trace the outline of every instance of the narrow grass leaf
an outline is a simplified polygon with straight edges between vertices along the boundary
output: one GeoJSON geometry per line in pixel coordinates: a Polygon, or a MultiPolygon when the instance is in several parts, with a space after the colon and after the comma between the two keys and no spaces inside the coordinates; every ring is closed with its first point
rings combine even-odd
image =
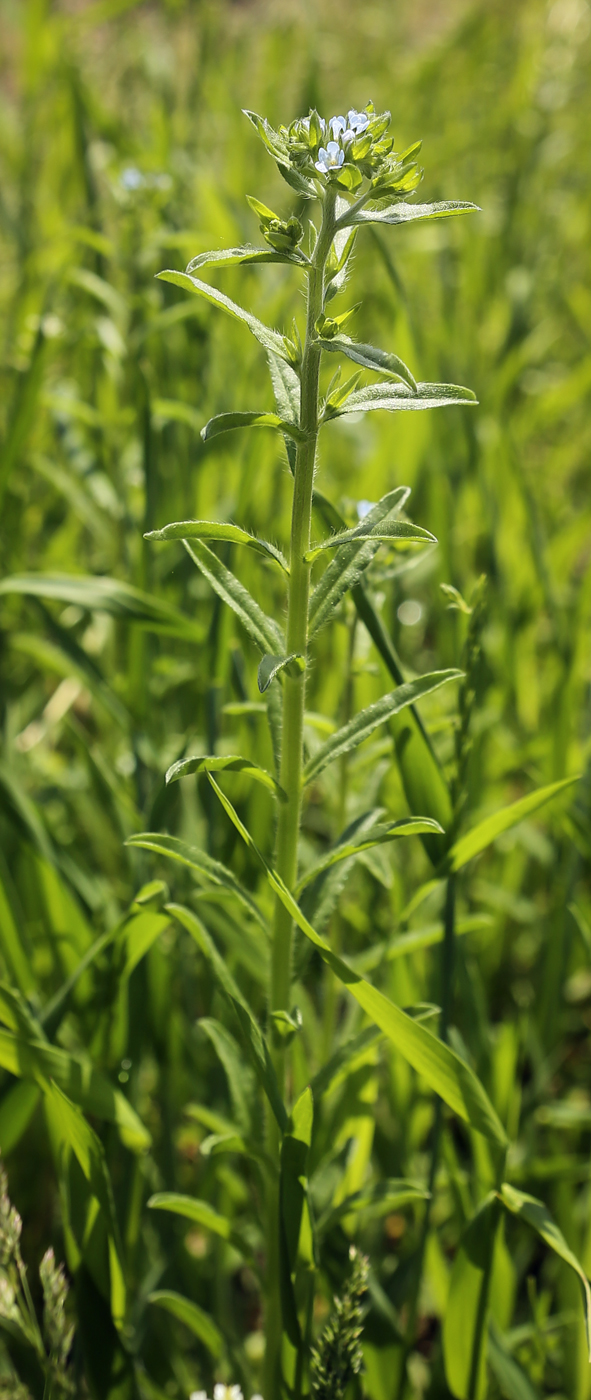
{"type": "Polygon", "coordinates": [[[505,1182],[500,1189],[500,1200],[511,1213],[526,1221],[538,1234],[550,1249],[572,1268],[579,1279],[581,1285],[589,1358],[591,1363],[591,1290],[587,1276],[578,1259],[568,1246],[561,1232],[544,1203],[505,1182]]]}
{"type": "Polygon", "coordinates": [[[400,1209],[404,1205],[418,1203],[428,1199],[430,1194],[425,1188],[415,1183],[402,1179],[385,1179],[359,1190],[347,1196],[334,1207],[330,1206],[317,1222],[317,1231],[319,1236],[326,1234],[341,1220],[345,1217],[363,1212],[366,1219],[380,1218],[400,1209]]]}
{"type": "Polygon", "coordinates": [[[268,934],[267,925],[254,899],[235,876],[222,864],[197,847],[193,847],[175,837],[156,833],[141,833],[128,838],[126,845],[141,848],[177,861],[195,872],[201,881],[224,889],[235,897],[268,934]]]}
{"type": "Polygon", "coordinates": [[[501,1123],[481,1083],[468,1065],[420,1024],[367,982],[342,959],[337,956],[309,923],[279,875],[268,864],[230,802],[221,791],[211,774],[209,780],[226,812],[245,842],[255,853],[262,865],[270,885],[297,925],[317,948],[321,956],[362,1007],[365,1012],[395,1045],[416,1071],[426,1079],[430,1086],[452,1109],[457,1115],[498,1146],[506,1147],[507,1139],[501,1123]]]}
{"type": "Polygon", "coordinates": [[[32,573],[11,576],[0,580],[0,595],[14,593],[72,604],[85,610],[103,612],[123,621],[139,624],[149,629],[180,637],[194,642],[203,640],[203,628],[174,608],[155,597],[119,580],[103,576],[70,575],[32,573]]]}
{"type": "Polygon", "coordinates": [[[384,723],[406,706],[431,693],[450,681],[460,679],[463,673],[452,668],[450,670],[431,673],[398,687],[359,713],[346,725],[329,738],[305,765],[303,779],[305,784],[315,780],[328,764],[352,750],[384,723]]]}
{"type": "Polygon", "coordinates": [[[194,1302],[171,1290],[156,1290],[148,1295],[147,1303],[161,1307],[181,1322],[201,1341],[216,1360],[221,1356],[224,1344],[222,1335],[212,1318],[194,1302]]]}
{"type": "Polygon", "coordinates": [[[548,785],[529,794],[525,797],[493,814],[480,823],[454,844],[445,859],[444,868],[450,872],[458,871],[497,839],[501,835],[538,810],[560,792],[579,781],[580,774],[548,785]]]}
{"type": "Polygon", "coordinates": [[[239,1025],[244,1048],[250,1059],[258,1079],[268,1099],[281,1130],[285,1128],[287,1117],[267,1043],[253,1014],[206,929],[193,912],[178,904],[169,904],[167,909],[186,929],[194,940],[208,963],[221,990],[231,1004],[239,1025]]]}

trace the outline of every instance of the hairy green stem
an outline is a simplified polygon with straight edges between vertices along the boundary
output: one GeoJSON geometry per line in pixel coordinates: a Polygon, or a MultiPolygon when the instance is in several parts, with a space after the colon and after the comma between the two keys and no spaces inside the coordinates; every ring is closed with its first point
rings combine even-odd
{"type": "MultiPolygon", "coordinates": [[[[287,633],[287,652],[307,656],[310,565],[303,558],[310,545],[313,482],[319,426],[319,384],[320,356],[315,325],[323,309],[325,266],[335,231],[335,194],[329,187],[325,197],[322,222],[308,275],[307,321],[301,371],[300,425],[306,435],[297,448],[293,491],[287,633]]],[[[296,678],[284,675],[282,748],[280,780],[287,797],[279,811],[275,859],[275,867],[290,890],[296,882],[300,818],[303,756],[303,732],[306,672],[296,678]]],[[[279,1370],[282,1328],[279,1282],[278,1186],[272,1183],[267,1202],[267,1291],[265,1368],[263,1392],[266,1400],[275,1400],[279,1392],[279,1370]]],[[[271,964],[270,1010],[290,1010],[292,919],[279,898],[275,907],[271,964]]],[[[275,1118],[268,1116],[268,1145],[271,1158],[278,1166],[280,1142],[275,1118]]],[[[280,1090],[285,1091],[286,1070],[284,1049],[274,1048],[273,1057],[280,1090]]]]}

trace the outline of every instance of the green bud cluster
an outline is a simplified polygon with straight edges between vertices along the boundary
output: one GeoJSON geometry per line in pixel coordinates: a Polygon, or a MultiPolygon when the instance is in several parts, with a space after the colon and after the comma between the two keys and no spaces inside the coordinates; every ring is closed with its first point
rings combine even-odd
{"type": "Polygon", "coordinates": [[[247,200],[250,206],[259,219],[260,230],[267,243],[274,249],[279,252],[289,253],[299,246],[302,240],[304,231],[300,221],[294,214],[286,221],[282,219],[265,205],[252,196],[247,196],[247,200]]]}

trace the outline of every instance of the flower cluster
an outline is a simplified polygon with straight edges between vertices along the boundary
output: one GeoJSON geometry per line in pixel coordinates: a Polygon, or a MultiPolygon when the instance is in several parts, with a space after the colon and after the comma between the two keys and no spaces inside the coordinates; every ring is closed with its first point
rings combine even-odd
{"type": "Polygon", "coordinates": [[[295,121],[288,127],[280,127],[278,135],[286,142],[291,163],[303,173],[312,173],[333,180],[344,189],[355,192],[364,178],[368,179],[374,197],[395,192],[410,193],[419,184],[422,174],[413,157],[418,151],[418,144],[400,156],[393,151],[393,138],[388,133],[391,117],[389,112],[377,113],[370,102],[362,112],[350,108],[346,116],[336,115],[325,121],[315,110],[306,117],[295,121]]]}
{"type": "Polygon", "coordinates": [[[0,1163],[0,1266],[4,1269],[18,1252],[22,1226],[20,1215],[9,1199],[6,1174],[2,1165],[0,1163]]]}

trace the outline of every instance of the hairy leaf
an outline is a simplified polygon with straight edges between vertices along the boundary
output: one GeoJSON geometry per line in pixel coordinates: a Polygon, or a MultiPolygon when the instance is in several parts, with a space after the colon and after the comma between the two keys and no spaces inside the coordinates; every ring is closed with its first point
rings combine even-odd
{"type": "Polygon", "coordinates": [[[339,217],[338,226],[342,228],[365,224],[382,223],[391,225],[414,222],[420,220],[442,218],[474,212],[479,212],[479,206],[466,201],[446,201],[437,203],[415,204],[401,202],[375,207],[365,207],[359,210],[349,209],[339,217]]]}
{"type": "Polygon", "coordinates": [[[139,833],[128,838],[126,845],[142,848],[175,860],[187,866],[198,875],[202,882],[223,888],[233,895],[254,918],[267,934],[266,923],[256,903],[250,894],[231,872],[220,862],[211,857],[205,852],[182,841],[178,838],[157,833],[139,833]]]}
{"type": "Polygon", "coordinates": [[[305,435],[297,423],[281,418],[277,415],[266,411],[256,412],[229,412],[218,415],[210,419],[201,431],[202,441],[208,441],[226,432],[247,427],[264,428],[271,428],[294,439],[296,442],[305,441],[305,435]]]}
{"type": "Polygon", "coordinates": [[[221,791],[212,775],[207,776],[226,812],[245,842],[254,852],[262,865],[270,885],[297,925],[319,951],[320,955],[363,1008],[366,1013],[393,1043],[408,1061],[457,1115],[493,1142],[497,1147],[506,1148],[507,1140],[503,1127],[482,1085],[468,1064],[376,988],[370,985],[330,948],[306,919],[291,893],[275,870],[267,863],[227,797],[221,791]]]}
{"type": "Polygon", "coordinates": [[[304,558],[305,562],[312,562],[328,549],[339,549],[350,542],[363,543],[370,541],[393,543],[398,540],[408,543],[437,543],[436,538],[428,531],[411,523],[397,520],[387,520],[368,530],[364,521],[358,526],[343,532],[339,535],[331,536],[305,553],[304,558]]]}
{"type": "Polygon", "coordinates": [[[417,383],[415,392],[410,392],[406,386],[387,381],[363,387],[353,392],[339,408],[330,410],[327,417],[334,418],[353,413],[380,410],[392,412],[402,410],[416,411],[445,406],[476,404],[478,399],[470,389],[450,384],[426,383],[417,383]]]}
{"type": "Polygon", "coordinates": [[[462,673],[453,669],[445,671],[434,672],[398,687],[358,714],[346,725],[331,736],[312,757],[305,766],[303,777],[305,783],[315,780],[327,765],[351,750],[366,739],[374,730],[403,708],[439,688],[450,681],[460,679],[462,673]]]}
{"type": "Polygon", "coordinates": [[[187,274],[192,274],[204,267],[211,266],[227,266],[239,264],[251,265],[256,264],[281,263],[290,263],[302,266],[308,265],[309,261],[303,252],[298,249],[289,252],[285,251],[279,252],[269,247],[263,248],[257,248],[246,245],[234,248],[205,252],[196,256],[190,260],[185,270],[187,274]]]}
{"type": "Polygon", "coordinates": [[[319,338],[319,344],[322,350],[332,353],[345,355],[349,359],[366,369],[391,375],[394,379],[403,381],[411,390],[416,391],[417,387],[416,382],[411,372],[402,360],[394,353],[384,351],[369,344],[356,342],[343,334],[330,338],[319,338]]]}
{"type": "Polygon", "coordinates": [[[190,274],[166,269],[157,275],[159,279],[195,293],[226,312],[230,316],[246,325],[253,335],[267,351],[271,351],[281,358],[289,360],[283,337],[278,333],[267,327],[254,316],[218,290],[204,283],[190,274]]]}
{"type": "MultiPolygon", "coordinates": [[[[343,544],[314,589],[310,600],[309,613],[310,636],[314,635],[331,616],[346,592],[353,588],[379,548],[380,541],[354,539],[348,544],[343,544]]],[[[398,514],[408,498],[409,488],[400,486],[382,498],[365,516],[363,521],[364,533],[370,534],[373,529],[398,514]]]]}
{"type": "Polygon", "coordinates": [[[186,538],[183,542],[186,550],[219,597],[233,610],[246,630],[263,652],[284,650],[284,637],[276,621],[266,615],[245,587],[206,545],[195,539],[191,545],[186,538]]]}
{"type": "Polygon", "coordinates": [[[236,755],[214,756],[203,755],[177,760],[166,772],[165,779],[167,784],[175,781],[187,775],[203,771],[221,771],[245,773],[263,785],[281,800],[286,801],[286,795],[273,776],[254,761],[236,755]]]}
{"type": "Polygon", "coordinates": [[[148,540],[161,541],[190,539],[219,541],[248,546],[257,552],[271,558],[280,565],[285,572],[290,573],[287,563],[279,549],[272,545],[251,535],[246,531],[230,523],[222,523],[191,520],[171,523],[159,529],[148,532],[143,537],[148,540]]]}
{"type": "Polygon", "coordinates": [[[259,664],[257,680],[259,691],[263,693],[268,690],[273,680],[283,671],[294,678],[304,672],[306,663],[304,656],[299,653],[292,653],[288,656],[265,655],[259,664]]]}
{"type": "Polygon", "coordinates": [[[405,837],[432,831],[441,832],[439,824],[430,819],[417,817],[399,819],[393,822],[372,827],[366,835],[337,844],[299,880],[294,890],[296,896],[321,874],[335,864],[368,849],[405,837]]]}

